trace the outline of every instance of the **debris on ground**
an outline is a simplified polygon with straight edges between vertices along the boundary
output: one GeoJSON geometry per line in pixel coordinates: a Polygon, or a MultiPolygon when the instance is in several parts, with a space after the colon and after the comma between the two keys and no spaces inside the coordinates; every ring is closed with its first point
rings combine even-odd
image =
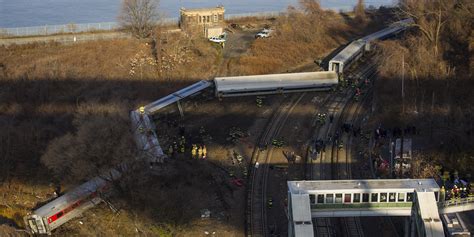
{"type": "Polygon", "coordinates": [[[240,128],[236,127],[232,127],[229,132],[228,137],[225,139],[228,141],[232,141],[233,143],[237,143],[240,139],[245,137],[249,134],[244,133],[240,128]]]}
{"type": "Polygon", "coordinates": [[[201,212],[201,218],[210,218],[211,214],[211,211],[208,209],[203,209],[199,212],[201,212]]]}

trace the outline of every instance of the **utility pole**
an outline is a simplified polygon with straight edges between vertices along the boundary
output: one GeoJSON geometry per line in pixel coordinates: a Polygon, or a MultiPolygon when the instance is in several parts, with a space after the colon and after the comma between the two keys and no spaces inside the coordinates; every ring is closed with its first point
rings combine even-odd
{"type": "Polygon", "coordinates": [[[400,155],[400,165],[399,176],[401,179],[403,175],[403,171],[404,155],[403,157],[404,151],[404,130],[405,125],[404,120],[405,113],[404,98],[404,73],[405,69],[404,54],[402,57],[402,77],[401,88],[402,104],[402,108],[401,119],[402,123],[401,134],[400,155]]]}

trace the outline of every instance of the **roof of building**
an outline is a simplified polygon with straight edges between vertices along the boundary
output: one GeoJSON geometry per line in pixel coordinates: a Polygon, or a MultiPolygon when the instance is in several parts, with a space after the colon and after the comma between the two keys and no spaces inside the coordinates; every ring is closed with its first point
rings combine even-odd
{"type": "Polygon", "coordinates": [[[376,190],[399,189],[411,189],[421,191],[435,191],[439,190],[439,187],[435,180],[431,179],[374,179],[372,180],[332,180],[310,181],[288,181],[288,188],[291,193],[308,193],[312,191],[347,190],[353,191],[356,190],[361,190],[361,192],[365,190],[376,190]]]}
{"type": "Polygon", "coordinates": [[[421,219],[423,220],[425,227],[426,236],[440,237],[444,236],[444,233],[442,223],[440,219],[436,201],[435,196],[432,192],[417,192],[417,197],[418,201],[416,202],[418,206],[421,219]]]}
{"type": "Polygon", "coordinates": [[[310,204],[309,199],[309,194],[291,194],[291,207],[293,224],[295,235],[296,237],[303,236],[314,236],[313,229],[310,204]]]}
{"type": "Polygon", "coordinates": [[[225,8],[222,6],[216,6],[218,7],[208,8],[199,8],[187,9],[183,7],[180,10],[181,13],[192,14],[202,13],[205,12],[214,11],[225,12],[225,8]]]}

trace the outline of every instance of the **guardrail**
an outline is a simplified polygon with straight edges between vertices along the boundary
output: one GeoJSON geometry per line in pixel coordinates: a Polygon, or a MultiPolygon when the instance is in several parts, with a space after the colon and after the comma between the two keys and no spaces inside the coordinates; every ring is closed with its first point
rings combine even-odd
{"type": "MultiPolygon", "coordinates": [[[[39,36],[70,33],[88,32],[95,31],[107,31],[116,30],[120,28],[119,23],[115,22],[103,22],[101,23],[96,23],[74,24],[74,23],[59,25],[53,25],[37,26],[27,27],[5,28],[0,28],[0,37],[31,36],[39,36]]],[[[224,15],[226,20],[231,20],[240,18],[251,17],[276,17],[284,13],[282,12],[257,12],[253,13],[231,14],[224,15]]],[[[178,24],[179,18],[175,17],[176,18],[165,18],[160,20],[160,23],[167,25],[178,24]]]]}
{"type": "Polygon", "coordinates": [[[474,203],[474,197],[469,197],[465,198],[457,198],[453,199],[438,203],[438,206],[439,208],[446,207],[458,206],[467,204],[472,203],[474,203]]]}

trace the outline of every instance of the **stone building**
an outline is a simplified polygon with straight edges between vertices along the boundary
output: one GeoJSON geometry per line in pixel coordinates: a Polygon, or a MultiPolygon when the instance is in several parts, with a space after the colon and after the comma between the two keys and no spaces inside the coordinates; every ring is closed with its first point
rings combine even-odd
{"type": "Polygon", "coordinates": [[[220,35],[222,33],[224,21],[224,16],[225,10],[223,6],[218,6],[214,8],[209,8],[189,9],[181,8],[180,11],[180,21],[179,19],[180,28],[188,32],[194,30],[198,31],[203,32],[206,37],[212,37],[220,35]]]}

